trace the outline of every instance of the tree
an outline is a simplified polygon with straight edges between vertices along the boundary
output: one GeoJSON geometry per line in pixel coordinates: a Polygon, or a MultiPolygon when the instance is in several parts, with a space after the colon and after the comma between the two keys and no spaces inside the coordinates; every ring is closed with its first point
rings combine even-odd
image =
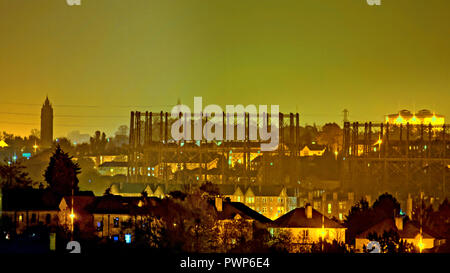
{"type": "MultiPolygon", "coordinates": [[[[385,231],[380,237],[377,233],[372,233],[367,236],[370,241],[375,241],[379,242],[382,253],[406,253],[414,251],[414,245],[410,244],[405,241],[401,240],[400,239],[399,233],[393,230],[385,231]]],[[[364,251],[368,251],[366,248],[364,251]]]]}
{"type": "Polygon", "coordinates": [[[394,217],[399,215],[400,213],[400,205],[398,201],[391,195],[387,193],[383,193],[385,194],[380,195],[376,201],[374,202],[373,206],[372,206],[379,218],[383,219],[387,217],[394,217]]]}
{"type": "Polygon", "coordinates": [[[106,143],[107,145],[106,134],[103,132],[102,134],[100,131],[96,131],[94,137],[91,137],[90,140],[91,150],[93,154],[97,155],[105,151],[106,143]]]}
{"type": "Polygon", "coordinates": [[[362,199],[352,207],[349,213],[344,222],[344,223],[347,228],[346,235],[346,239],[348,243],[353,243],[356,235],[362,232],[371,226],[387,218],[391,218],[399,215],[400,211],[400,205],[396,199],[392,195],[385,193],[380,195],[371,208],[366,200],[362,199]]]}
{"type": "Polygon", "coordinates": [[[362,199],[352,206],[349,212],[344,221],[344,225],[347,227],[346,234],[346,239],[348,243],[353,244],[355,237],[358,233],[362,232],[371,225],[372,212],[368,203],[365,199],[362,199]]]}
{"type": "Polygon", "coordinates": [[[161,200],[158,208],[150,211],[147,216],[143,218],[144,223],[138,226],[139,240],[139,244],[155,247],[175,252],[213,252],[217,251],[218,233],[216,225],[216,212],[209,200],[199,189],[192,194],[182,194],[174,191],[170,197],[161,200]]]}
{"type": "Polygon", "coordinates": [[[0,165],[0,184],[1,188],[5,189],[18,188],[30,187],[33,185],[33,181],[29,177],[27,172],[24,172],[25,167],[19,162],[14,162],[10,163],[6,162],[0,165]]]}
{"type": "Polygon", "coordinates": [[[339,151],[341,146],[342,146],[343,136],[343,132],[341,128],[335,123],[328,123],[323,126],[321,131],[319,133],[317,139],[319,144],[324,145],[325,145],[334,152],[339,151]]]}
{"type": "Polygon", "coordinates": [[[64,152],[58,144],[56,149],[51,158],[50,157],[50,162],[45,172],[44,177],[50,188],[53,192],[62,195],[72,195],[72,189],[75,193],[78,192],[78,180],[77,176],[80,172],[80,169],[77,163],[74,163],[71,156],[64,152]]]}

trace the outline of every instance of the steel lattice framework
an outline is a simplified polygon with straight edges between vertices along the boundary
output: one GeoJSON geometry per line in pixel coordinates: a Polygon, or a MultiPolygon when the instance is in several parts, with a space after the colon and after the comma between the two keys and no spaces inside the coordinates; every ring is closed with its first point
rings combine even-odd
{"type": "Polygon", "coordinates": [[[437,126],[421,124],[420,125],[404,124],[395,125],[387,123],[372,123],[344,122],[342,180],[345,189],[351,189],[359,192],[370,191],[381,192],[385,191],[396,192],[417,192],[422,191],[435,196],[447,196],[448,192],[446,188],[446,178],[449,169],[450,159],[448,136],[448,125],[441,125],[437,126]]]}

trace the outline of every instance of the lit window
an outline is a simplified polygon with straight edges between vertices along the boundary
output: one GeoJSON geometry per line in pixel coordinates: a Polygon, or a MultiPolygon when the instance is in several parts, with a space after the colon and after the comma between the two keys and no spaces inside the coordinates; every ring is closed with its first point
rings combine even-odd
{"type": "Polygon", "coordinates": [[[341,220],[343,220],[343,216],[342,213],[339,213],[339,220],[343,221],[341,220]]]}
{"type": "Polygon", "coordinates": [[[329,202],[328,207],[328,214],[331,214],[332,212],[331,202],[330,204],[329,202]]]}
{"type": "Polygon", "coordinates": [[[103,229],[103,223],[104,222],[100,221],[98,222],[97,223],[97,231],[102,231],[103,229]]]}
{"type": "Polygon", "coordinates": [[[125,234],[125,241],[127,244],[131,243],[131,234],[125,234]]]}

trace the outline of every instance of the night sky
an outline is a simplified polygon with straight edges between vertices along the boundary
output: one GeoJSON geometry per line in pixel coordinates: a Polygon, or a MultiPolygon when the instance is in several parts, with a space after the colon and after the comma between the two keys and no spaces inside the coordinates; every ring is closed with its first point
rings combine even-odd
{"type": "Polygon", "coordinates": [[[299,112],[302,124],[322,123],[330,121],[342,122],[342,109],[350,110],[350,120],[369,121],[382,121],[384,115],[403,109],[418,110],[426,108],[450,118],[450,0],[382,0],[382,6],[370,6],[363,0],[126,0],[82,0],[82,6],[68,6],[65,0],[0,0],[0,130],[27,136],[32,128],[39,128],[40,108],[47,94],[53,104],[55,116],[54,125],[55,137],[66,136],[68,132],[75,130],[91,134],[98,129],[112,135],[120,124],[129,124],[130,110],[169,111],[179,98],[183,104],[193,105],[193,96],[203,96],[204,104],[279,104],[282,112],[299,112]]]}

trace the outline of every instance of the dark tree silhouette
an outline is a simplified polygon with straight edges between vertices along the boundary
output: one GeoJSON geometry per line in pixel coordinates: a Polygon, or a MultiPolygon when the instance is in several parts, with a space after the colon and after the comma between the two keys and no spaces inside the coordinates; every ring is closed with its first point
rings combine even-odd
{"type": "Polygon", "coordinates": [[[400,204],[391,194],[385,193],[381,194],[370,209],[368,202],[364,200],[361,200],[356,204],[352,207],[344,223],[347,228],[346,235],[346,241],[349,243],[354,243],[355,236],[359,233],[362,232],[371,226],[381,221],[386,218],[399,216],[400,210],[400,204]]]}
{"type": "Polygon", "coordinates": [[[31,187],[33,183],[29,177],[27,172],[24,172],[25,167],[19,162],[8,163],[6,162],[0,165],[0,187],[4,189],[19,188],[31,187]]]}
{"type": "Polygon", "coordinates": [[[400,213],[400,205],[398,201],[391,195],[387,193],[383,193],[385,194],[380,195],[373,205],[373,208],[380,217],[380,218],[393,217],[398,216],[400,213]]]}
{"type": "MultiPolygon", "coordinates": [[[[381,236],[376,233],[370,233],[367,238],[371,241],[376,241],[380,243],[380,248],[383,253],[408,253],[414,251],[414,246],[406,241],[401,240],[399,234],[393,230],[385,231],[381,236]]],[[[364,249],[365,252],[369,252],[370,250],[364,249]]]]}
{"type": "Polygon", "coordinates": [[[61,195],[71,195],[73,190],[75,194],[79,190],[78,185],[78,180],[77,176],[80,172],[80,169],[77,163],[74,163],[71,156],[64,152],[58,144],[55,151],[50,159],[50,162],[45,172],[44,177],[50,188],[54,193],[61,195]]]}

